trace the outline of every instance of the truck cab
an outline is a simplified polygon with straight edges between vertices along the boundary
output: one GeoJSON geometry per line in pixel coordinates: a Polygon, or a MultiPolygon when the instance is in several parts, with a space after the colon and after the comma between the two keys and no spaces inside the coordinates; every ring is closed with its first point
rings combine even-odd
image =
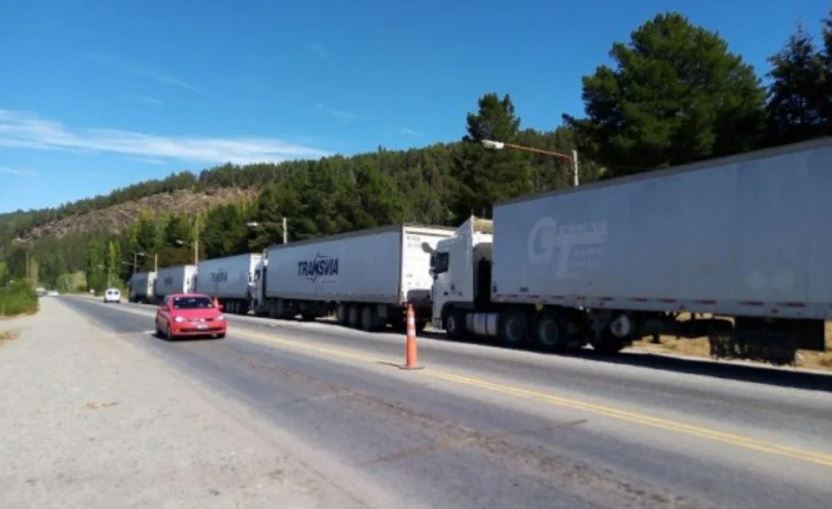
{"type": "Polygon", "coordinates": [[[260,315],[266,314],[264,305],[266,300],[265,287],[268,262],[267,259],[267,249],[260,260],[256,265],[253,276],[253,280],[250,286],[250,290],[251,308],[255,314],[260,315]]]}
{"type": "Polygon", "coordinates": [[[434,327],[453,331],[455,325],[462,325],[448,322],[464,320],[466,311],[486,308],[490,300],[493,222],[472,216],[456,230],[452,237],[439,241],[431,259],[431,272],[434,279],[432,287],[432,323],[434,327]]]}

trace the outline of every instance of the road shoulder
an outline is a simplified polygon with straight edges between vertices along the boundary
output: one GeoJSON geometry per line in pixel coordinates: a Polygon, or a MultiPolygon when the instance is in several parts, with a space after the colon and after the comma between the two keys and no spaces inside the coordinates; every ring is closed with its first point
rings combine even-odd
{"type": "Polygon", "coordinates": [[[19,330],[19,338],[0,347],[0,409],[0,458],[0,492],[6,506],[118,507],[352,507],[366,504],[327,480],[326,476],[281,445],[279,433],[264,434],[244,408],[232,412],[217,405],[216,397],[182,379],[156,359],[129,345],[120,335],[104,331],[56,300],[44,300],[40,315],[4,323],[5,328],[19,330]]]}

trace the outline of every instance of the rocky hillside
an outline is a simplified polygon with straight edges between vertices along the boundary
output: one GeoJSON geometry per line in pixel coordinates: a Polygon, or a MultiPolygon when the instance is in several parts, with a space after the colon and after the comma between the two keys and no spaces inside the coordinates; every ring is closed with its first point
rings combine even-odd
{"type": "Polygon", "coordinates": [[[99,232],[120,233],[142,214],[160,215],[175,213],[195,214],[226,203],[239,201],[245,199],[256,199],[257,191],[253,189],[237,188],[217,188],[199,192],[188,190],[179,190],[168,193],[161,193],[122,203],[87,213],[60,219],[34,228],[24,235],[25,240],[36,240],[44,238],[60,238],[71,233],[88,233],[99,232]]]}

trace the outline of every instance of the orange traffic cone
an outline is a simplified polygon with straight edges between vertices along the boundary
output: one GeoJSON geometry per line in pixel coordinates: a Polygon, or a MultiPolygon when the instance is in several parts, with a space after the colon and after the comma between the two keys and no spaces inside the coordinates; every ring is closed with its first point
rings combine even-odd
{"type": "Polygon", "coordinates": [[[421,369],[424,367],[418,365],[418,352],[416,338],[416,331],[415,314],[412,305],[408,304],[407,308],[406,347],[406,364],[401,368],[410,370],[421,369]]]}

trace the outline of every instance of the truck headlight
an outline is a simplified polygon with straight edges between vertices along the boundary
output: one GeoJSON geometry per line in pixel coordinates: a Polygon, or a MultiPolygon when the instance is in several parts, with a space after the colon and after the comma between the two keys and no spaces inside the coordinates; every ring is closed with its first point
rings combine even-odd
{"type": "Polygon", "coordinates": [[[225,317],[224,315],[220,315],[217,317],[217,321],[225,321],[225,317]]]}
{"type": "Polygon", "coordinates": [[[174,321],[178,323],[181,323],[186,321],[186,319],[184,317],[180,316],[175,316],[174,321]]]}

